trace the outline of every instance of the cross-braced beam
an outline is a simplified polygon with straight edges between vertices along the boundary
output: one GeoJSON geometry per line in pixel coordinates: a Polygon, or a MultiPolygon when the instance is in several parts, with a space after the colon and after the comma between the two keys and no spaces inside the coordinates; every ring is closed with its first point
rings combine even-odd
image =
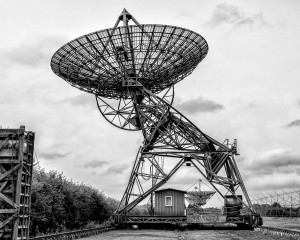
{"type": "Polygon", "coordinates": [[[224,196],[216,186],[217,185],[222,186],[226,191],[239,198],[236,194],[237,189],[241,188],[246,200],[243,204],[247,208],[254,213],[254,211],[234,157],[236,153],[236,143],[229,147],[228,144],[222,144],[204,133],[200,130],[191,122],[170,104],[151,92],[142,86],[139,91],[135,91],[132,95],[133,102],[135,106],[135,112],[144,136],[144,141],[138,152],[127,187],[116,213],[125,214],[160,187],[168,181],[185,162],[190,162],[200,173],[214,188],[223,198],[224,196]],[[174,166],[169,172],[165,172],[161,165],[161,159],[168,163],[175,162],[174,166]],[[145,169],[145,165],[149,166],[149,170],[145,169]]]}

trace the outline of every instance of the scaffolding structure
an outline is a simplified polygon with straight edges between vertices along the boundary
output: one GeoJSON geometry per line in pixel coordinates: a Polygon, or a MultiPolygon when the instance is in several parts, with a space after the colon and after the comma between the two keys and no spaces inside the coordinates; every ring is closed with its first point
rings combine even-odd
{"type": "Polygon", "coordinates": [[[262,216],[277,217],[295,217],[300,218],[300,189],[291,189],[289,190],[282,190],[279,192],[274,191],[271,193],[268,192],[253,196],[252,199],[253,206],[262,216]]]}
{"type": "Polygon", "coordinates": [[[10,239],[14,240],[21,239],[29,239],[30,210],[31,202],[31,190],[34,147],[34,140],[35,136],[34,132],[26,131],[24,126],[20,126],[20,129],[0,129],[0,239],[10,239]]]}

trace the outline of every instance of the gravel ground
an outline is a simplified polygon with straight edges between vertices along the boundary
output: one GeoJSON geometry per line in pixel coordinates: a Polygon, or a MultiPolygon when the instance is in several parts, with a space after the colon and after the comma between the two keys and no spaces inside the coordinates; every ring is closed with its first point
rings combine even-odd
{"type": "Polygon", "coordinates": [[[182,231],[154,230],[116,230],[114,231],[106,232],[98,235],[85,238],[82,238],[82,240],[110,240],[114,239],[119,240],[172,240],[208,240],[253,240],[272,240],[277,238],[271,235],[265,235],[260,232],[256,231],[246,230],[193,230],[182,231]]]}
{"type": "Polygon", "coordinates": [[[263,220],[264,226],[275,227],[279,228],[283,228],[300,231],[300,218],[279,218],[267,217],[263,217],[263,220]]]}
{"type": "MultiPolygon", "coordinates": [[[[82,238],[82,240],[114,240],[112,239],[121,240],[176,240],[240,240],[268,240],[279,239],[277,237],[257,231],[245,230],[190,230],[184,231],[154,230],[146,230],[120,230],[112,231],[93,236],[86,238],[82,238]]],[[[263,217],[264,225],[265,226],[284,228],[296,230],[300,231],[300,218],[277,218],[263,217]]]]}

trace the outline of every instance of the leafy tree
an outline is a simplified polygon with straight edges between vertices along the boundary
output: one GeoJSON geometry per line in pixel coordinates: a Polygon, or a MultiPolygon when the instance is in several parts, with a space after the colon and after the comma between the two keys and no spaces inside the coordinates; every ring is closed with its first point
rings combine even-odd
{"type": "Polygon", "coordinates": [[[108,219],[114,206],[111,206],[112,201],[107,202],[107,199],[102,192],[88,185],[76,183],[71,180],[66,179],[63,174],[55,171],[46,172],[43,169],[39,170],[35,169],[33,173],[32,191],[31,222],[31,237],[41,233],[50,233],[76,229],[83,228],[91,222],[99,224],[108,219]]]}

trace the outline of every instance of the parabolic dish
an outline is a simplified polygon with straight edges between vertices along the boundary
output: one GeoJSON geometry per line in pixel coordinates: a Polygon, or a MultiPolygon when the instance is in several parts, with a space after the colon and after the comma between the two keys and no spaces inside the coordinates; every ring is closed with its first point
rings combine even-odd
{"type": "Polygon", "coordinates": [[[207,43],[203,37],[196,33],[186,29],[173,26],[161,25],[155,25],[131,25],[102,30],[85,35],[71,41],[59,49],[53,56],[51,62],[51,67],[55,74],[62,78],[73,86],[81,90],[104,97],[111,98],[131,98],[127,88],[123,83],[125,79],[133,79],[154,93],[157,93],[181,80],[192,72],[199,62],[207,55],[208,47],[207,43]]]}
{"type": "Polygon", "coordinates": [[[193,206],[202,206],[206,204],[206,202],[216,193],[213,191],[188,191],[187,194],[186,198],[189,203],[193,206]]]}

